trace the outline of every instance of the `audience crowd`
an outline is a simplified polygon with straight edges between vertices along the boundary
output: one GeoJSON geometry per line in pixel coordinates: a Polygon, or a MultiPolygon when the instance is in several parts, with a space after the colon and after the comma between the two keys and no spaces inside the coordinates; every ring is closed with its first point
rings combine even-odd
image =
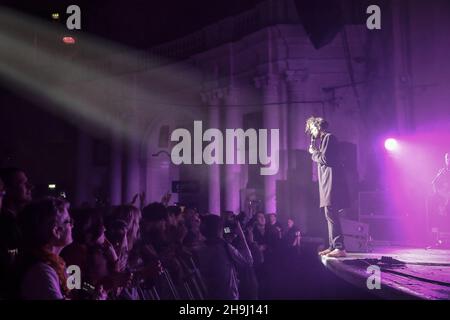
{"type": "Polygon", "coordinates": [[[298,253],[301,241],[300,231],[292,219],[288,219],[285,225],[278,221],[275,213],[266,214],[253,210],[236,214],[232,212],[224,212],[220,215],[206,214],[178,205],[169,205],[170,199],[167,195],[159,202],[143,204],[143,196],[137,195],[130,203],[117,206],[99,206],[72,208],[66,198],[58,197],[32,198],[33,187],[23,170],[16,168],[5,168],[0,170],[0,299],[141,300],[182,299],[192,300],[211,299],[262,299],[276,285],[283,263],[298,253]]]}

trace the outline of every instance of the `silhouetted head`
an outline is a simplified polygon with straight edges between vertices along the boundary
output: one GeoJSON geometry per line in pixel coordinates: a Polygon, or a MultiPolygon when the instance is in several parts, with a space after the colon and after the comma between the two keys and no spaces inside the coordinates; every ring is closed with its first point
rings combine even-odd
{"type": "Polygon", "coordinates": [[[33,187],[29,181],[27,176],[24,171],[18,168],[5,168],[0,170],[0,179],[3,181],[6,194],[4,199],[7,204],[17,208],[21,208],[23,207],[32,200],[32,191],[33,187]]]}
{"type": "Polygon", "coordinates": [[[289,229],[293,227],[294,225],[294,220],[292,218],[288,218],[287,223],[287,225],[289,229]]]}
{"type": "Polygon", "coordinates": [[[56,247],[61,249],[68,245],[72,242],[72,235],[73,221],[68,212],[69,202],[59,198],[49,197],[42,200],[32,202],[25,207],[19,214],[19,221],[24,240],[24,244],[27,249],[40,248],[47,246],[56,247]]]}
{"type": "Polygon", "coordinates": [[[270,225],[274,225],[277,221],[277,219],[276,214],[272,213],[267,215],[269,216],[268,217],[270,225]]]}
{"type": "Polygon", "coordinates": [[[264,213],[260,212],[261,213],[257,213],[256,218],[256,224],[262,226],[264,226],[266,222],[266,219],[264,213]]]}
{"type": "Polygon", "coordinates": [[[209,239],[222,238],[223,234],[223,223],[222,218],[216,215],[211,214],[203,217],[202,216],[201,225],[201,229],[200,227],[201,232],[206,239],[209,239]]]}

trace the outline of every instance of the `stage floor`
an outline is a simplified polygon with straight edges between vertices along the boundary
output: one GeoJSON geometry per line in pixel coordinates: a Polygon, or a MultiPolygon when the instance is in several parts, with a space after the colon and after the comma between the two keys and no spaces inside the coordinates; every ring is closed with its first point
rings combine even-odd
{"type": "Polygon", "coordinates": [[[409,248],[405,247],[374,247],[371,253],[348,253],[348,257],[340,259],[321,257],[322,263],[330,270],[340,277],[353,284],[370,291],[381,298],[388,299],[450,299],[450,250],[438,249],[409,248]],[[369,289],[367,283],[369,277],[374,273],[369,273],[367,269],[371,265],[376,265],[380,267],[381,289],[369,289]]]}

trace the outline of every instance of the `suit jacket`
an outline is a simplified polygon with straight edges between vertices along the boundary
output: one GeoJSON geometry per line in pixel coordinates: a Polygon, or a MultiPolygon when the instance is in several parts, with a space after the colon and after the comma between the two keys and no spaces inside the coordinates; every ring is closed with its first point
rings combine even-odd
{"type": "Polygon", "coordinates": [[[318,176],[320,200],[320,207],[332,206],[336,209],[341,209],[348,206],[348,191],[345,177],[343,164],[341,159],[338,140],[334,135],[327,133],[321,140],[320,148],[312,154],[312,160],[318,164],[318,176]]]}

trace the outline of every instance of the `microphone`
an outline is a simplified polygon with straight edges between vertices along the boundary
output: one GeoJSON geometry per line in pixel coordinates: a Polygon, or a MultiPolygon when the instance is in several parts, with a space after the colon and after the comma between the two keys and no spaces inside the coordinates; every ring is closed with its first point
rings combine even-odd
{"type": "Polygon", "coordinates": [[[315,141],[315,139],[313,135],[311,135],[310,146],[313,147],[314,147],[315,141]]]}

